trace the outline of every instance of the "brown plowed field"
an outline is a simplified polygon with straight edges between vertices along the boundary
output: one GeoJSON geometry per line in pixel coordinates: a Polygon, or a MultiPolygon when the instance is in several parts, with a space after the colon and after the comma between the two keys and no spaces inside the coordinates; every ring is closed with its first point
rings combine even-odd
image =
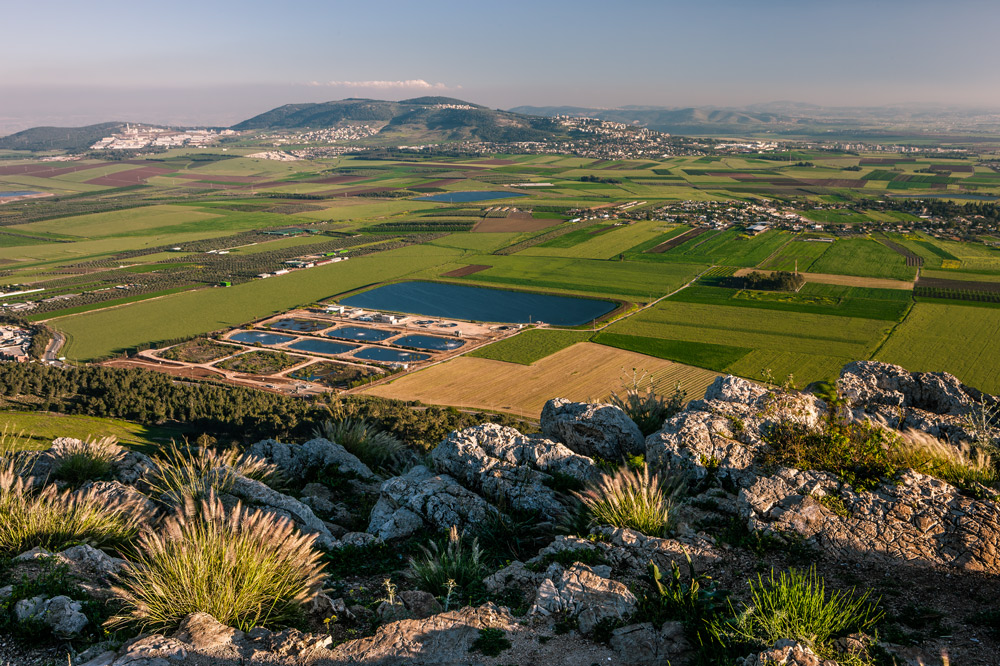
{"type": "Polygon", "coordinates": [[[1000,282],[983,282],[959,280],[953,280],[941,278],[930,278],[921,276],[917,283],[917,287],[929,288],[948,289],[966,291],[977,291],[995,293],[1000,293],[1000,282]]]}
{"type": "Polygon", "coordinates": [[[923,266],[924,259],[906,248],[888,240],[882,239],[881,242],[888,247],[905,258],[907,266],[913,266],[918,267],[923,266]]]}
{"type": "Polygon", "coordinates": [[[363,176],[340,175],[342,176],[332,176],[323,178],[311,179],[302,182],[305,182],[323,184],[341,184],[355,182],[360,180],[364,180],[369,177],[363,176]]]}
{"type": "Polygon", "coordinates": [[[172,170],[158,167],[142,167],[132,170],[111,174],[86,181],[86,184],[116,187],[128,186],[142,184],[150,177],[159,176],[172,172],[172,170]]]}
{"type": "Polygon", "coordinates": [[[697,227],[686,232],[680,235],[670,239],[646,251],[648,253],[662,253],[674,248],[685,242],[703,234],[709,230],[707,228],[697,227]]]}
{"type": "Polygon", "coordinates": [[[442,274],[443,277],[463,277],[492,268],[492,266],[486,265],[479,265],[473,264],[442,274]]]}

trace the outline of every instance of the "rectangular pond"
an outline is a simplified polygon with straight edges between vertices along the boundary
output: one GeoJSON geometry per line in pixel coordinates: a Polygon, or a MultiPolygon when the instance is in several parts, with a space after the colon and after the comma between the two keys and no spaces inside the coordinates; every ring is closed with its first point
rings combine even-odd
{"type": "Polygon", "coordinates": [[[459,191],[455,192],[445,192],[422,197],[418,197],[414,200],[421,201],[444,202],[449,203],[465,203],[499,199],[522,197],[526,195],[520,193],[505,191],[459,191]]]}
{"type": "Polygon", "coordinates": [[[477,321],[520,323],[543,322],[560,326],[576,326],[585,324],[608,313],[617,306],[609,301],[442,283],[412,281],[386,285],[351,296],[341,301],[344,306],[409,313],[421,315],[477,321]]]}
{"type": "Polygon", "coordinates": [[[408,348],[441,351],[457,349],[465,344],[463,340],[444,338],[435,336],[414,334],[404,336],[393,341],[393,345],[408,348]]]}
{"type": "Polygon", "coordinates": [[[273,329],[287,330],[301,332],[316,332],[330,327],[331,323],[310,319],[285,318],[268,325],[273,329]]]}
{"type": "Polygon", "coordinates": [[[294,336],[286,335],[255,330],[244,330],[231,335],[229,339],[235,341],[250,344],[276,345],[294,339],[294,336]]]}
{"type": "Polygon", "coordinates": [[[288,345],[288,348],[306,352],[332,355],[343,354],[358,348],[358,345],[347,344],[315,339],[307,339],[305,338],[288,345]]]}
{"type": "Polygon", "coordinates": [[[368,347],[352,354],[353,358],[376,361],[395,363],[413,363],[426,360],[431,357],[427,354],[377,347],[368,347]]]}
{"type": "Polygon", "coordinates": [[[343,326],[324,333],[324,335],[335,338],[348,340],[369,341],[382,341],[392,337],[398,334],[397,332],[374,329],[365,327],[349,326],[343,326]]]}

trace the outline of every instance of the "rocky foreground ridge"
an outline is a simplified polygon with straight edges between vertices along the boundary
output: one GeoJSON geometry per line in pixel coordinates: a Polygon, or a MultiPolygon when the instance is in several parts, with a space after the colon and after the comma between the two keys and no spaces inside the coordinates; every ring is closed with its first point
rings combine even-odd
{"type": "MultiPolygon", "coordinates": [[[[646,612],[650,562],[668,577],[675,564],[686,585],[695,577],[729,593],[734,608],[746,600],[747,580],[772,571],[814,565],[830,588],[870,590],[885,613],[877,636],[843,638],[843,659],[822,659],[804,645],[789,640],[748,648],[736,663],[822,665],[867,663],[934,664],[1000,664],[1000,641],[978,617],[996,616],[1000,594],[1000,505],[992,488],[954,485],[907,467],[864,484],[832,473],[775,464],[768,435],[778,426],[820,427],[836,406],[810,393],[782,391],[728,375],[647,438],[619,407],[554,399],[542,411],[539,434],[487,423],[451,433],[423,459],[392,477],[372,470],[339,444],[320,437],[300,445],[261,440],[247,451],[281,471],[282,485],[230,473],[222,503],[256,507],[291,522],[331,555],[336,572],[310,600],[309,631],[227,627],[205,613],[190,614],[174,632],[99,642],[72,656],[70,664],[92,666],[165,666],[175,664],[675,664],[706,664],[684,616],[662,621],[646,612]],[[446,609],[441,598],[408,587],[402,558],[386,572],[366,572],[369,562],[453,527],[470,535],[504,523],[535,544],[525,556],[493,567],[476,598],[446,609]],[[580,527],[578,502],[572,492],[599,481],[611,462],[639,457],[687,486],[674,509],[672,530],[662,538],[607,524],[580,527]],[[852,661],[852,639],[872,644],[872,661],[852,661]],[[378,593],[386,577],[398,585],[381,600],[357,592],[361,587],[378,593]],[[501,637],[498,655],[482,648],[483,637],[501,637]]],[[[982,436],[972,430],[976,410],[996,408],[1000,401],[940,373],[913,373],[882,363],[858,362],[844,367],[838,385],[847,418],[958,443],[982,436]]],[[[65,643],[37,654],[23,646],[0,645],[0,661],[65,656],[91,623],[85,604],[112,599],[116,576],[130,566],[127,560],[83,544],[52,554],[37,548],[14,557],[9,580],[53,559],[69,568],[88,598],[38,596],[16,602],[16,618],[44,624],[65,643]]],[[[148,457],[131,451],[114,462],[111,478],[82,487],[109,497],[131,497],[156,523],[163,504],[146,482],[154,466],[148,457]]],[[[36,456],[22,475],[41,486],[69,440],[56,440],[51,450],[36,456]]],[[[0,599],[9,598],[14,588],[0,586],[0,599]]]]}

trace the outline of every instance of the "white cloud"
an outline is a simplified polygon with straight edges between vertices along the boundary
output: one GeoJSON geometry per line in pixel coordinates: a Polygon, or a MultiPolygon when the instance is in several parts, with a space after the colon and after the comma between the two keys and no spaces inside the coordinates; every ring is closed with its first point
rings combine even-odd
{"type": "Polygon", "coordinates": [[[365,88],[372,89],[408,89],[439,90],[460,89],[462,86],[448,86],[443,83],[432,83],[418,78],[417,80],[404,80],[392,81],[382,80],[360,81],[332,81],[324,82],[312,81],[306,85],[320,87],[365,88]]]}

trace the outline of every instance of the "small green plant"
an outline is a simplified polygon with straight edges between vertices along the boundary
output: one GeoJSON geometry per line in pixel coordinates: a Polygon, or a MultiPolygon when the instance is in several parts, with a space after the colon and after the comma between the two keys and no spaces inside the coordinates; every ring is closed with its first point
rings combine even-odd
{"type": "Polygon", "coordinates": [[[199,503],[188,499],[185,506],[165,521],[162,531],[144,533],[138,542],[137,553],[114,592],[123,604],[123,612],[109,621],[109,626],[133,625],[145,630],[162,631],[175,628],[186,615],[195,612],[207,612],[224,624],[246,630],[256,626],[285,626],[302,618],[304,605],[320,587],[323,577],[320,555],[313,547],[315,536],[300,533],[290,521],[239,506],[228,511],[217,498],[211,497],[199,503]]]}
{"type": "Polygon", "coordinates": [[[534,556],[540,548],[553,540],[554,532],[551,523],[547,523],[538,512],[527,512],[514,510],[508,507],[503,510],[490,514],[476,526],[473,533],[481,547],[484,561],[493,566],[502,566],[513,560],[524,561],[534,556]]]}
{"type": "Polygon", "coordinates": [[[52,474],[54,478],[65,481],[73,485],[78,485],[89,480],[98,480],[107,478],[110,474],[113,464],[123,456],[125,452],[116,442],[115,437],[105,437],[97,440],[86,439],[68,443],[61,448],[55,458],[52,474]]]}
{"type": "Polygon", "coordinates": [[[671,521],[671,510],[682,485],[676,480],[661,479],[658,474],[652,474],[645,464],[641,470],[620,469],[610,476],[604,474],[598,482],[583,492],[576,494],[586,508],[594,524],[630,528],[651,536],[662,536],[668,531],[671,521]]]}
{"type": "Polygon", "coordinates": [[[382,470],[394,470],[405,462],[407,450],[403,442],[390,433],[379,429],[365,419],[346,418],[338,421],[327,421],[313,431],[314,436],[325,438],[342,446],[371,468],[382,470]]]}
{"type": "Polygon", "coordinates": [[[668,397],[655,394],[652,379],[647,372],[632,368],[631,377],[623,377],[624,394],[612,393],[609,399],[610,403],[622,409],[636,424],[644,435],[652,434],[663,427],[664,421],[679,412],[684,406],[686,395],[678,382],[673,393],[668,397]],[[643,392],[643,383],[647,384],[643,392]]]}
{"type": "Polygon", "coordinates": [[[439,597],[443,597],[449,593],[449,583],[466,593],[473,586],[481,582],[487,570],[481,560],[481,552],[477,541],[474,537],[467,547],[457,528],[453,526],[450,530],[446,544],[442,547],[435,541],[431,541],[428,546],[421,546],[422,557],[411,557],[409,561],[409,575],[418,588],[439,597]]]}
{"type": "Polygon", "coordinates": [[[38,492],[32,491],[32,480],[15,475],[14,463],[8,463],[6,469],[0,469],[0,552],[11,556],[38,546],[55,552],[79,543],[87,543],[96,547],[119,548],[132,541],[149,519],[145,510],[136,502],[110,501],[97,494],[97,490],[60,492],[54,484],[47,485],[38,492]]]}
{"type": "Polygon", "coordinates": [[[479,635],[470,648],[470,651],[476,651],[481,653],[486,656],[493,657],[499,656],[502,652],[512,647],[511,641],[507,639],[504,630],[497,628],[486,628],[479,630],[479,635]]]}
{"type": "Polygon", "coordinates": [[[911,430],[904,433],[892,450],[890,456],[896,466],[902,468],[908,467],[924,474],[938,478],[966,491],[973,491],[979,486],[995,486],[1000,479],[997,469],[988,453],[967,443],[950,444],[921,431],[911,430]]]}
{"type": "Polygon", "coordinates": [[[843,499],[839,495],[825,494],[827,495],[816,496],[815,498],[820,504],[834,512],[837,515],[845,518],[851,515],[843,499]]]}
{"type": "Polygon", "coordinates": [[[153,493],[173,505],[181,505],[186,498],[201,500],[213,494],[225,493],[232,487],[236,474],[264,482],[273,482],[277,476],[276,467],[263,459],[241,453],[235,448],[220,450],[204,447],[180,447],[172,441],[163,454],[153,458],[154,468],[149,481],[153,493]]]}
{"type": "Polygon", "coordinates": [[[873,627],[884,615],[877,609],[877,601],[870,600],[870,591],[857,596],[854,590],[827,594],[824,581],[813,566],[806,570],[791,569],[776,576],[773,569],[768,579],[759,576],[756,582],[750,580],[750,599],[739,614],[732,609],[735,619],[717,620],[712,624],[717,635],[731,641],[743,641],[762,646],[768,646],[780,639],[791,639],[808,646],[823,658],[835,658],[832,638],[873,627]]]}
{"type": "Polygon", "coordinates": [[[652,593],[645,595],[641,603],[639,612],[643,619],[653,622],[658,625],[668,620],[678,620],[683,621],[688,632],[701,646],[712,641],[711,622],[723,608],[724,595],[716,589],[710,576],[696,572],[689,554],[685,549],[685,555],[688,575],[686,582],[676,561],[671,560],[671,578],[665,582],[659,568],[650,561],[649,569],[653,587],[652,593]]]}

